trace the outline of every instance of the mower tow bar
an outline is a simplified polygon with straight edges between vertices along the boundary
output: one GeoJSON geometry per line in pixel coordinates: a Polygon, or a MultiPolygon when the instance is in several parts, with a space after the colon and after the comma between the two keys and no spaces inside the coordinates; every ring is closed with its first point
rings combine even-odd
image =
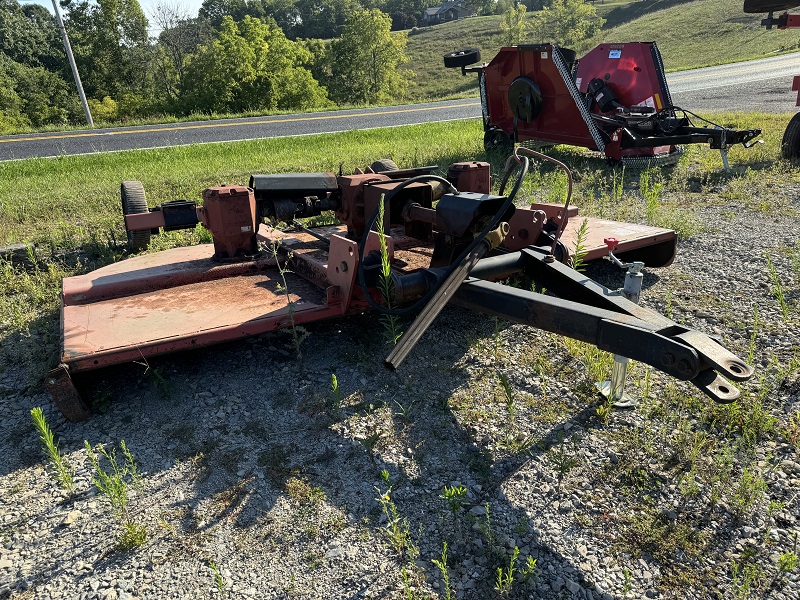
{"type": "Polygon", "coordinates": [[[482,257],[489,251],[494,249],[502,243],[509,231],[509,223],[503,222],[476,246],[474,250],[467,255],[461,263],[445,280],[431,299],[423,308],[407,331],[398,342],[385,360],[385,364],[388,368],[397,369],[417,343],[421,337],[430,326],[464,280],[482,257]]]}
{"type": "MultiPolygon", "coordinates": [[[[690,382],[717,403],[731,403],[739,397],[740,391],[722,377],[741,382],[753,376],[754,369],[705,334],[678,324],[658,313],[634,303],[563,264],[544,260],[550,248],[535,247],[481,260],[473,267],[471,275],[451,297],[454,303],[463,307],[593,344],[602,350],[648,364],[675,378],[690,382]],[[509,277],[514,274],[524,274],[559,297],[545,295],[485,280],[509,277]]],[[[399,278],[419,278],[400,285],[420,285],[421,281],[434,279],[413,274],[399,278]]]]}

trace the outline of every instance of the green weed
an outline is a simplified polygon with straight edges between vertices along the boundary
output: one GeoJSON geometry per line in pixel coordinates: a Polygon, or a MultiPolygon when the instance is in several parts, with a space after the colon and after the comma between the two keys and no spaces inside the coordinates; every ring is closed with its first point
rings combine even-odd
{"type": "Polygon", "coordinates": [[[495,535],[492,526],[490,507],[490,503],[487,501],[484,506],[484,511],[483,520],[477,524],[487,543],[490,553],[495,553],[495,535]]]}
{"type": "Polygon", "coordinates": [[[293,252],[287,251],[284,259],[282,255],[282,251],[280,243],[276,242],[271,245],[266,247],[267,251],[275,260],[281,281],[278,285],[277,291],[281,292],[285,295],[287,303],[287,314],[291,331],[297,359],[302,360],[301,344],[307,338],[309,334],[308,330],[303,327],[296,324],[294,316],[295,314],[295,306],[290,293],[287,281],[287,275],[292,273],[288,266],[293,256],[293,252]]]}
{"type": "Polygon", "coordinates": [[[740,478],[734,485],[728,500],[735,516],[739,519],[751,511],[755,505],[759,503],[764,497],[767,489],[767,484],[757,472],[745,467],[740,478]]]}
{"type": "Polygon", "coordinates": [[[625,170],[624,166],[619,172],[616,168],[612,172],[612,200],[616,203],[620,202],[624,194],[625,170]]]}
{"type": "Polygon", "coordinates": [[[509,430],[513,428],[516,418],[516,409],[515,394],[507,376],[503,373],[498,372],[498,377],[503,393],[504,402],[506,407],[506,412],[508,420],[508,428],[509,430]]]}
{"type": "Polygon", "coordinates": [[[505,597],[510,593],[514,580],[514,573],[515,563],[519,555],[519,548],[515,546],[509,561],[508,568],[500,567],[496,568],[495,589],[501,596],[505,597]]]}
{"type": "Polygon", "coordinates": [[[339,384],[338,379],[336,375],[332,373],[331,376],[331,382],[330,399],[329,403],[331,408],[335,411],[339,411],[342,406],[342,393],[339,384]]]}
{"type": "Polygon", "coordinates": [[[778,303],[783,317],[784,322],[788,322],[789,318],[789,305],[785,295],[784,289],[773,263],[770,257],[768,255],[767,260],[769,277],[772,284],[772,288],[771,293],[778,303]]]}
{"type": "Polygon", "coordinates": [[[321,488],[314,486],[304,477],[291,477],[286,481],[285,488],[288,496],[294,504],[302,506],[317,506],[326,500],[326,494],[321,488]]]}
{"type": "MultiPolygon", "coordinates": [[[[384,195],[381,195],[379,202],[377,223],[380,225],[378,233],[381,262],[378,281],[378,285],[384,307],[390,310],[394,309],[394,287],[386,238],[383,230],[384,224],[384,212],[385,208],[384,195]]],[[[399,317],[392,314],[381,314],[380,321],[384,329],[386,339],[390,344],[395,345],[402,334],[399,328],[399,317]]]]}
{"type": "Polygon", "coordinates": [[[731,566],[731,572],[732,586],[735,598],[742,600],[751,597],[752,592],[759,587],[758,582],[763,578],[763,571],[758,565],[751,563],[747,563],[742,566],[738,561],[732,561],[731,566]]]}
{"type": "Polygon", "coordinates": [[[623,590],[622,588],[623,597],[627,597],[629,595],[631,588],[631,572],[626,566],[623,570],[623,578],[624,576],[623,585],[623,590]]]}
{"type": "Polygon", "coordinates": [[[227,593],[225,582],[220,570],[215,561],[209,559],[208,563],[208,567],[211,572],[214,582],[216,588],[221,597],[225,597],[227,593]]]}
{"type": "Polygon", "coordinates": [[[134,522],[125,522],[118,539],[118,547],[122,550],[129,551],[140,547],[146,543],[148,536],[147,527],[143,524],[138,524],[134,522]]]}
{"type": "Polygon", "coordinates": [[[577,456],[577,446],[574,439],[571,440],[569,445],[565,442],[563,432],[559,432],[557,443],[552,446],[546,454],[548,460],[556,471],[559,490],[563,479],[569,472],[579,464],[579,460],[577,456]]]}
{"type": "Polygon", "coordinates": [[[443,542],[442,553],[440,559],[432,559],[432,563],[439,569],[442,578],[442,582],[444,585],[444,600],[452,600],[453,592],[450,582],[448,565],[447,550],[447,542],[443,542]]]}
{"type": "Polygon", "coordinates": [[[75,488],[73,480],[72,469],[66,458],[60,451],[53,432],[49,426],[42,410],[40,407],[31,408],[31,416],[34,424],[40,435],[40,439],[43,445],[43,449],[54,472],[54,478],[61,488],[71,494],[75,488]]]}
{"type": "Polygon", "coordinates": [[[790,551],[781,554],[778,563],[778,571],[783,574],[792,572],[797,569],[798,565],[800,565],[800,559],[794,551],[790,551]]]}
{"type": "Polygon", "coordinates": [[[749,342],[748,352],[748,356],[747,360],[748,364],[752,364],[755,358],[756,342],[761,324],[757,305],[754,309],[752,324],[752,331],[749,342]]]}
{"type": "Polygon", "coordinates": [[[125,550],[131,550],[144,544],[147,539],[147,528],[142,524],[138,524],[130,518],[128,507],[128,494],[131,487],[141,492],[142,487],[141,476],[134,456],[122,439],[120,445],[124,459],[121,463],[117,456],[115,447],[108,451],[102,444],[96,447],[97,453],[88,441],[84,441],[84,446],[93,469],[92,481],[98,492],[106,497],[114,515],[118,520],[122,528],[118,541],[118,547],[125,550]],[[105,469],[101,463],[101,457],[108,463],[109,471],[105,469]]]}
{"type": "Polygon", "coordinates": [[[610,417],[613,412],[613,408],[611,399],[609,398],[599,404],[596,409],[595,413],[600,420],[605,424],[608,424],[610,417]]]}
{"type": "Polygon", "coordinates": [[[613,355],[599,349],[595,346],[581,341],[565,337],[563,340],[566,347],[570,354],[586,367],[586,380],[589,382],[601,381],[607,378],[607,374],[611,371],[613,360],[613,355]]]}
{"type": "Polygon", "coordinates": [[[586,245],[586,241],[588,237],[588,219],[584,218],[576,234],[575,244],[572,255],[570,258],[570,265],[575,271],[582,272],[586,270],[586,265],[585,258],[588,252],[586,245]]]}
{"type": "Polygon", "coordinates": [[[649,169],[641,172],[639,186],[641,196],[645,200],[646,210],[646,222],[651,225],[656,225],[659,220],[659,200],[661,192],[664,183],[658,182],[652,182],[651,177],[657,173],[649,169]]]}
{"type": "Polygon", "coordinates": [[[466,500],[467,489],[464,486],[460,485],[444,486],[440,498],[444,499],[447,503],[448,507],[454,518],[457,513],[460,512],[466,500]]]}
{"type": "Polygon", "coordinates": [[[86,451],[93,468],[93,474],[92,481],[98,492],[106,497],[115,515],[123,521],[127,523],[127,509],[129,484],[127,480],[128,472],[126,465],[119,463],[116,454],[116,449],[107,450],[101,445],[97,445],[98,455],[88,441],[83,441],[86,451]],[[106,471],[100,463],[100,456],[105,458],[111,470],[106,471]]]}
{"type": "Polygon", "coordinates": [[[387,519],[384,529],[385,534],[390,546],[402,557],[409,562],[413,562],[419,556],[419,550],[411,535],[407,518],[401,518],[395,502],[391,499],[391,487],[383,492],[376,488],[379,494],[375,499],[381,506],[383,512],[387,519]]]}

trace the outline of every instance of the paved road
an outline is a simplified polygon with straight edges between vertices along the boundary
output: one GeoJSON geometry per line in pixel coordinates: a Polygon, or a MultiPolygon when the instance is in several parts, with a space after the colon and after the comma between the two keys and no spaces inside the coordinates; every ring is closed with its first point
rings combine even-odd
{"type": "Polygon", "coordinates": [[[34,157],[50,157],[68,154],[82,154],[133,149],[139,149],[277,137],[318,134],[356,129],[364,129],[473,118],[480,115],[480,105],[477,98],[412,105],[313,113],[193,122],[146,126],[100,129],[11,136],[0,136],[0,161],[34,157]]]}
{"type": "MultiPolygon", "coordinates": [[[[316,113],[132,127],[11,136],[0,136],[0,161],[34,157],[45,157],[204,143],[311,134],[480,117],[479,101],[474,98],[424,104],[316,113]]],[[[781,113],[794,111],[795,94],[791,90],[793,75],[800,75],[800,53],[746,62],[673,73],[667,76],[674,104],[695,112],[714,110],[760,111],[781,113]]]]}
{"type": "Polygon", "coordinates": [[[777,112],[795,112],[796,93],[792,91],[793,76],[800,75],[800,53],[791,53],[758,60],[672,73],[668,74],[667,78],[674,104],[695,112],[712,110],[777,112]]]}

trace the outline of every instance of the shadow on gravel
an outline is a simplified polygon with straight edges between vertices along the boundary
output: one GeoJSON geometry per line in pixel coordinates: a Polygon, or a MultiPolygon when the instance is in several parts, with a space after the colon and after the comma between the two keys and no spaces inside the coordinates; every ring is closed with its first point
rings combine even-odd
{"type": "MultiPolygon", "coordinates": [[[[461,363],[474,340],[493,335],[495,322],[454,308],[445,312],[398,373],[385,372],[381,360],[387,349],[380,339],[380,324],[372,315],[312,326],[301,363],[294,359],[289,335],[267,335],[241,342],[98,371],[84,381],[84,392],[100,410],[87,423],[65,424],[50,416],[63,450],[72,456],[81,492],[2,525],[8,532],[42,522],[40,534],[30,541],[35,574],[17,579],[8,589],[20,590],[70,576],[82,589],[136,563],[152,571],[184,562],[218,560],[208,548],[208,536],[224,531],[238,550],[227,549],[245,562],[265,560],[276,552],[286,561],[299,560],[310,547],[326,549],[338,543],[344,527],[359,528],[378,538],[384,522],[376,497],[387,489],[380,473],[388,470],[395,503],[418,547],[430,580],[439,580],[429,560],[440,555],[443,541],[449,544],[454,567],[462,560],[482,575],[465,598],[484,598],[491,594],[496,568],[506,565],[514,545],[539,561],[541,576],[529,585],[515,584],[519,597],[551,591],[550,580],[566,573],[581,587],[588,586],[578,567],[552,548],[541,532],[549,529],[542,505],[529,506],[507,496],[504,487],[527,463],[540,461],[555,443],[568,443],[580,428],[592,427],[593,405],[544,430],[522,451],[496,459],[486,442],[461,425],[447,403],[457,390],[470,389],[472,374],[461,363]],[[83,442],[114,444],[124,439],[146,473],[146,492],[131,499],[133,517],[147,523],[151,538],[140,551],[128,553],[114,548],[119,528],[102,499],[88,488],[89,469],[80,452],[83,442]],[[473,557],[481,516],[471,521],[462,513],[456,534],[447,518],[442,488],[462,481],[469,489],[468,507],[489,504],[496,545],[473,557]],[[344,514],[345,524],[330,526],[330,509],[308,503],[298,481],[322,491],[330,504],[344,514]],[[66,536],[78,538],[55,557],[48,549],[48,538],[66,536]],[[342,406],[331,405],[330,373],[336,373],[342,389],[342,406]],[[76,507],[83,513],[77,537],[74,525],[64,525],[65,515],[76,507]]],[[[33,431],[17,433],[18,459],[3,462],[4,476],[40,460],[33,431]]],[[[381,597],[393,589],[398,580],[373,574],[366,583],[340,582],[342,598],[355,597],[367,588],[381,597]]],[[[27,485],[48,485],[43,470],[39,481],[27,485]]]]}

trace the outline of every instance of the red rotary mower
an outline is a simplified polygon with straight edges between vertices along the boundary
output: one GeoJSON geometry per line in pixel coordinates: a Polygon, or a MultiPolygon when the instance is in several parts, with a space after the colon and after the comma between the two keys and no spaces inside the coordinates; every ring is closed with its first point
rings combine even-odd
{"type": "MultiPolygon", "coordinates": [[[[248,186],[213,187],[204,191],[202,207],[191,201],[167,202],[150,210],[140,182],[122,182],[122,202],[129,242],[136,249],[146,248],[152,231],[191,228],[201,223],[212,233],[213,243],[140,255],[63,281],[61,364],[50,372],[46,383],[61,412],[71,421],[86,419],[90,414],[71,377],[110,365],[207,345],[371,309],[387,314],[419,313],[385,362],[396,369],[447,301],[479,311],[575,338],[651,365],[679,379],[690,381],[716,401],[731,402],[739,391],[723,379],[744,380],[752,376],[753,369],[710,338],[628,300],[568,267],[578,227],[574,206],[547,204],[518,208],[513,203],[533,156],[565,165],[521,147],[510,157],[499,195],[491,194],[489,163],[467,162],[450,165],[446,179],[432,174],[436,167],[399,170],[391,161],[380,161],[369,170],[350,175],[328,173],[252,174],[248,186]],[[498,283],[516,275],[526,275],[548,290],[547,296],[498,283]],[[342,225],[307,228],[296,219],[320,214],[332,210],[342,225]],[[382,258],[390,260],[392,310],[386,307],[380,292],[382,258]],[[287,230],[263,223],[288,224],[287,230]]],[[[640,260],[653,267],[671,263],[676,249],[675,231],[588,218],[589,237],[583,241],[587,260],[607,255],[612,244],[622,260],[640,260]]]]}
{"type": "Polygon", "coordinates": [[[445,68],[461,68],[463,74],[478,73],[485,135],[484,144],[487,150],[496,149],[510,151],[514,143],[530,142],[536,145],[568,144],[598,151],[614,162],[636,167],[672,163],[679,157],[682,144],[708,143],[711,148],[720,150],[727,169],[727,149],[740,142],[747,148],[760,133],[760,129],[738,130],[713,125],[700,127],[693,126],[690,117],[705,121],[689,111],[673,106],[659,49],[654,43],[601,44],[577,61],[575,51],[558,47],[548,43],[505,47],[488,63],[477,66],[468,66],[480,61],[480,52],[476,49],[458,51],[444,56],[445,68]]]}

